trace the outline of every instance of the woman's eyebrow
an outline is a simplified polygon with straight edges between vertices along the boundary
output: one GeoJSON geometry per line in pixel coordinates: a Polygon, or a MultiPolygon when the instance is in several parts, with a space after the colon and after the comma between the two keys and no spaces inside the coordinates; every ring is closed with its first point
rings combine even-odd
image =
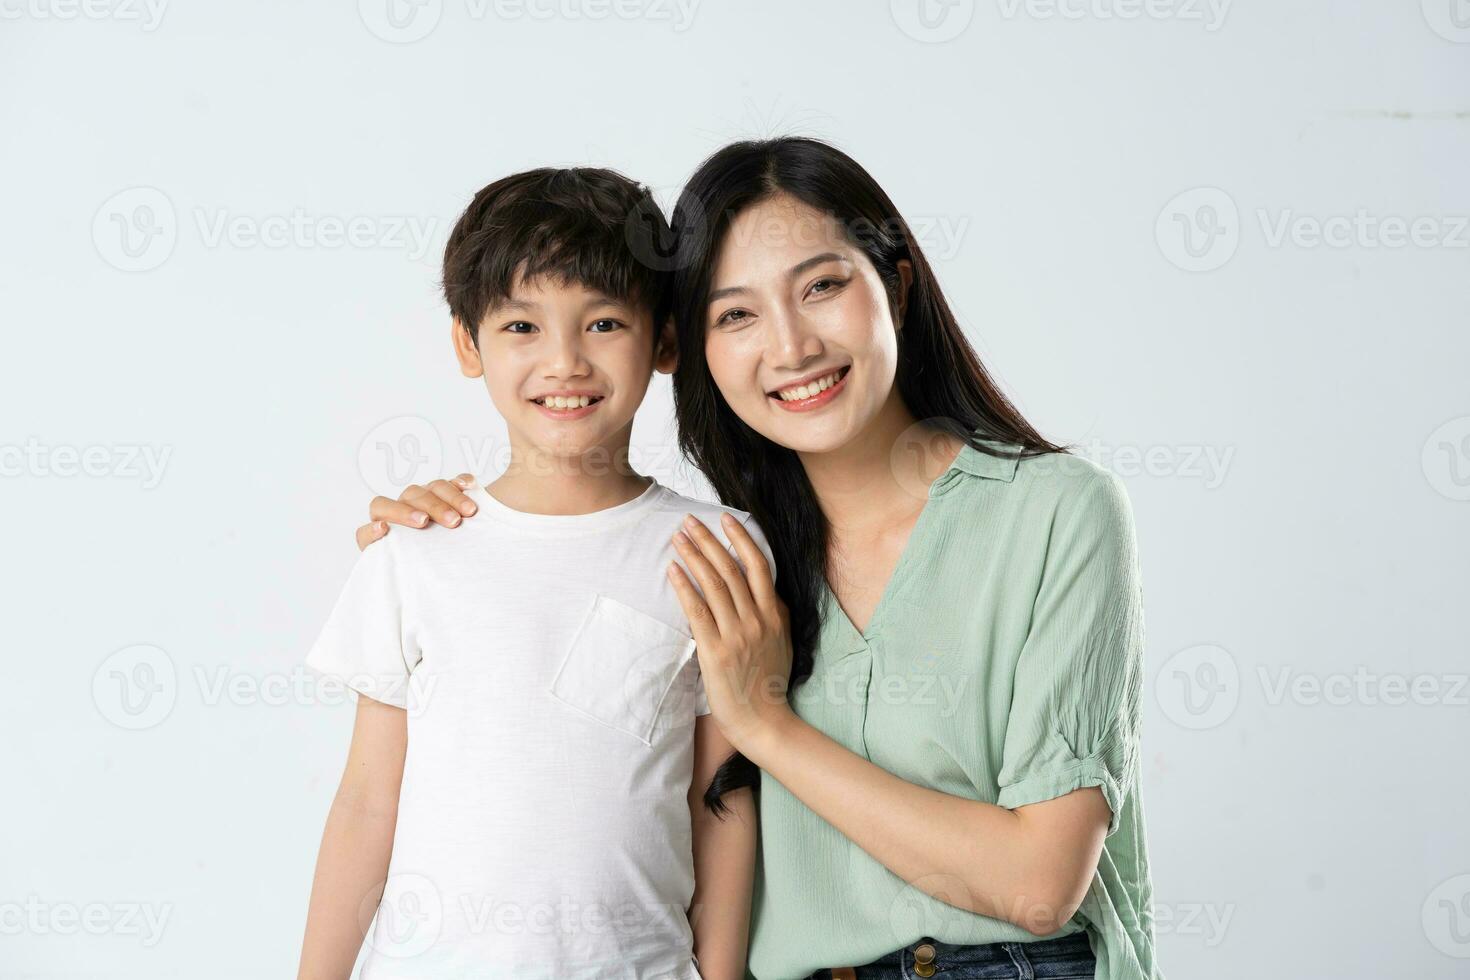
{"type": "Polygon", "coordinates": [[[712,291],[708,296],[707,303],[712,304],[727,296],[735,294],[748,292],[747,287],[741,286],[732,286],[730,287],[725,287],[712,291]]]}
{"type": "Polygon", "coordinates": [[[847,262],[843,256],[832,252],[827,252],[816,255],[804,260],[791,268],[787,274],[789,278],[793,278],[813,267],[831,261],[847,262]]]}
{"type": "MultiPolygon", "coordinates": [[[[836,261],[850,264],[846,258],[834,252],[826,252],[805,259],[789,269],[787,273],[787,278],[794,278],[813,267],[827,262],[836,261]]],[[[731,286],[721,288],[710,292],[707,302],[712,304],[718,300],[732,294],[748,292],[748,288],[744,286],[731,286]]]]}

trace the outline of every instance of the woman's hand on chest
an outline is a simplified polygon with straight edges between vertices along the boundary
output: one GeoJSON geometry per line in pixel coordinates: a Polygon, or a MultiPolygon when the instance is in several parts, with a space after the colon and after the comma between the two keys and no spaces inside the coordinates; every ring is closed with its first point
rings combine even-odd
{"type": "Polygon", "coordinates": [[[707,526],[691,516],[686,518],[684,529],[674,536],[674,543],[689,572],[672,561],[667,571],[690,624],[710,710],[728,742],[748,757],[754,744],[794,718],[786,697],[792,659],[788,610],[775,591],[773,575],[766,558],[744,527],[730,514],[722,515],[723,528],[745,567],[745,572],[707,526]]]}

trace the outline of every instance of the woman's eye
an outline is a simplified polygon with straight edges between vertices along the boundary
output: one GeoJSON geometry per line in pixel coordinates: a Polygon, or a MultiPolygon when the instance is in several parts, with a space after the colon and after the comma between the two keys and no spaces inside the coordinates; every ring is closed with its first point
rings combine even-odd
{"type": "Polygon", "coordinates": [[[839,286],[843,285],[843,281],[835,278],[823,278],[814,282],[810,288],[811,293],[820,295],[831,291],[839,286]]]}
{"type": "Polygon", "coordinates": [[[528,333],[536,329],[534,325],[524,321],[517,321],[506,325],[504,329],[508,332],[515,333],[528,333]]]}
{"type": "Polygon", "coordinates": [[[624,325],[619,321],[604,318],[593,322],[589,328],[592,332],[604,333],[609,332],[613,332],[624,325]]]}
{"type": "Polygon", "coordinates": [[[751,316],[747,311],[739,309],[733,309],[725,312],[717,319],[715,325],[718,326],[737,325],[743,322],[751,316]]]}

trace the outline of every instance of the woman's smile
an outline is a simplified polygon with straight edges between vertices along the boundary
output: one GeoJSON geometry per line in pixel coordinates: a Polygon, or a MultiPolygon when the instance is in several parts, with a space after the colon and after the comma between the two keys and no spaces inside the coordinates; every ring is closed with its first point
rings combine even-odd
{"type": "Polygon", "coordinates": [[[847,365],[834,370],[806,378],[768,393],[769,397],[782,409],[793,412],[803,412],[818,409],[832,402],[843,391],[851,366],[847,365]]]}

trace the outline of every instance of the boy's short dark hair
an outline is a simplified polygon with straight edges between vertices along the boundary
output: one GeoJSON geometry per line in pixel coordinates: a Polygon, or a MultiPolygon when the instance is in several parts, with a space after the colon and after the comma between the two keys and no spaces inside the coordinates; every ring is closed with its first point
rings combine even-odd
{"type": "Polygon", "coordinates": [[[658,247],[672,239],[668,223],[648,188],[609,168],[540,168],[507,176],[479,190],[449,236],[444,256],[443,291],[451,311],[467,329],[477,346],[480,322],[493,306],[508,298],[517,281],[545,275],[564,283],[576,283],[651,312],[655,338],[670,311],[670,274],[640,256],[659,255],[658,247]]]}

